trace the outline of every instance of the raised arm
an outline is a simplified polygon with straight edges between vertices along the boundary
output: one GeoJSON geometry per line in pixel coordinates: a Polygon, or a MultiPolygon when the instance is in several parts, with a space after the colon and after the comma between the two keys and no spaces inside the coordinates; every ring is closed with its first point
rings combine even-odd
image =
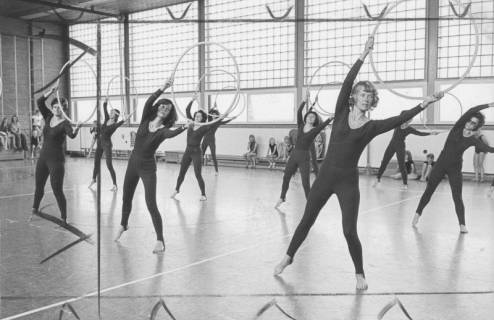
{"type": "Polygon", "coordinates": [[[45,120],[52,115],[52,113],[50,109],[46,106],[46,101],[49,96],[53,94],[56,89],[56,87],[54,87],[49,91],[45,92],[39,99],[38,97],[37,104],[38,108],[40,111],[42,115],[45,120]]]}
{"type": "Polygon", "coordinates": [[[306,104],[306,101],[303,101],[299,106],[298,110],[297,111],[297,126],[300,127],[304,125],[303,120],[303,110],[306,104]]]}
{"type": "Polygon", "coordinates": [[[315,129],[317,130],[314,130],[318,133],[331,123],[334,119],[334,117],[328,117],[325,121],[318,125],[315,129]]]}
{"type": "Polygon", "coordinates": [[[186,108],[186,115],[188,119],[193,120],[194,120],[191,113],[191,109],[192,105],[195,100],[196,99],[192,99],[189,103],[186,108]]]}
{"type": "Polygon", "coordinates": [[[353,87],[353,84],[365,59],[373,47],[374,41],[374,37],[369,37],[366,43],[364,50],[359,58],[353,65],[351,69],[348,73],[346,77],[340,90],[335,109],[335,114],[340,114],[347,109],[348,103],[349,98],[353,87]]]}
{"type": "Polygon", "coordinates": [[[473,114],[482,110],[490,107],[494,107],[494,103],[490,103],[492,104],[484,104],[473,107],[466,111],[459,119],[455,124],[452,130],[459,129],[463,129],[465,125],[471,118],[473,114]]]}
{"type": "Polygon", "coordinates": [[[149,120],[150,116],[154,113],[153,106],[154,103],[158,97],[172,85],[173,81],[172,79],[168,79],[161,89],[159,89],[150,96],[147,100],[144,107],[142,115],[141,120],[149,120]]]}
{"type": "Polygon", "coordinates": [[[108,122],[109,118],[108,110],[107,109],[107,105],[108,101],[106,99],[103,104],[104,116],[104,123],[108,122]]]}

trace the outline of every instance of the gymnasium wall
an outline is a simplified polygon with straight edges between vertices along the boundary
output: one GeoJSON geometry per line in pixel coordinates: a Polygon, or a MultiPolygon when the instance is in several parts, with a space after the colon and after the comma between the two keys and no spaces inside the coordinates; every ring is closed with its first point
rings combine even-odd
{"type": "MultiPolygon", "coordinates": [[[[254,134],[260,146],[260,155],[264,156],[266,154],[268,141],[270,137],[274,137],[277,141],[281,141],[285,135],[287,135],[290,128],[250,128],[234,126],[226,126],[219,129],[216,134],[217,148],[217,154],[238,155],[245,153],[246,146],[249,134],[254,134]]],[[[411,151],[415,161],[420,161],[426,159],[423,150],[434,153],[437,159],[446,139],[449,128],[444,129],[438,128],[437,131],[442,131],[444,132],[436,136],[428,136],[424,137],[410,136],[407,137],[407,149],[411,151]]],[[[369,145],[369,162],[371,167],[379,167],[383,154],[392,135],[392,131],[375,138],[369,145]]],[[[138,129],[135,127],[124,127],[117,130],[113,137],[114,149],[127,150],[131,150],[130,141],[130,132],[138,129]]],[[[75,140],[68,139],[67,146],[69,151],[78,151],[82,148],[88,148],[91,141],[91,137],[88,127],[83,127],[80,134],[75,140]]],[[[186,132],[174,138],[166,141],[160,146],[159,151],[184,151],[186,143],[186,132]]],[[[465,152],[463,170],[465,172],[473,172],[473,166],[472,162],[474,149],[470,148],[465,152]]],[[[488,155],[485,163],[486,173],[494,174],[494,155],[488,155]]],[[[367,167],[367,148],[361,156],[359,163],[359,167],[367,167]]],[[[494,143],[494,130],[484,130],[483,132],[487,137],[491,143],[494,143]]],[[[426,130],[417,125],[414,127],[420,130],[426,130]]],[[[327,129],[327,134],[329,138],[330,130],[327,129]]]]}
{"type": "MultiPolygon", "coordinates": [[[[29,25],[27,22],[6,17],[0,17],[0,73],[3,85],[2,95],[0,99],[0,114],[1,118],[17,114],[20,120],[23,129],[29,130],[30,126],[30,116],[32,110],[30,104],[29,42],[27,37],[29,34],[29,25]]],[[[33,49],[34,89],[42,88],[44,82],[45,83],[49,81],[55,77],[66,60],[66,48],[63,42],[52,40],[43,40],[43,46],[41,40],[35,39],[33,42],[33,49]]],[[[33,31],[35,34],[39,32],[44,28],[47,34],[52,34],[63,35],[65,32],[65,27],[53,24],[43,24],[37,23],[33,25],[33,31]]],[[[62,84],[61,93],[65,95],[68,94],[66,88],[62,84]]]]}

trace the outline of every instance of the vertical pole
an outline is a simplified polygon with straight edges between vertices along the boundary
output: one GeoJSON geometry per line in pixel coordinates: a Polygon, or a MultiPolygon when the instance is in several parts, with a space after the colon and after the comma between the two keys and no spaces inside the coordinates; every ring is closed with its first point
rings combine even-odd
{"type": "MultiPolygon", "coordinates": [[[[101,320],[101,174],[98,174],[97,179],[97,249],[97,276],[98,308],[98,316],[101,320]]],[[[97,28],[97,40],[96,47],[97,45],[96,65],[97,79],[96,83],[97,91],[96,95],[97,121],[98,132],[101,132],[101,114],[100,110],[101,90],[101,25],[98,21],[97,28]]],[[[101,171],[101,161],[97,161],[95,164],[98,173],[101,171]]],[[[99,133],[97,140],[97,148],[101,148],[101,136],[99,133]]]]}
{"type": "Polygon", "coordinates": [[[2,36],[0,33],[0,76],[2,80],[2,84],[1,82],[2,88],[2,92],[0,97],[1,107],[1,115],[3,119],[4,113],[4,94],[3,89],[4,85],[3,76],[3,67],[2,48],[2,36]]]}
{"type": "MultiPolygon", "coordinates": [[[[205,36],[205,21],[204,23],[205,15],[205,0],[198,0],[198,16],[199,20],[198,29],[198,38],[199,42],[204,42],[206,37],[205,36]]],[[[198,59],[199,63],[198,68],[199,73],[198,75],[199,79],[203,73],[204,75],[206,68],[206,46],[199,46],[198,49],[199,50],[198,55],[199,53],[198,59]]],[[[206,82],[209,80],[205,76],[203,82],[199,84],[200,95],[199,97],[200,105],[203,106],[205,105],[205,98],[206,82]]]]}
{"type": "Polygon", "coordinates": [[[15,95],[15,109],[16,111],[15,113],[17,116],[18,112],[18,86],[17,61],[17,38],[18,37],[14,36],[14,75],[15,95]]]}
{"type": "Polygon", "coordinates": [[[295,10],[296,25],[295,26],[295,74],[296,96],[295,111],[299,104],[303,98],[303,91],[305,74],[304,70],[305,66],[305,26],[304,22],[305,8],[305,1],[296,1],[295,10]]]}
{"type": "MultiPolygon", "coordinates": [[[[130,76],[130,42],[129,21],[128,23],[129,17],[127,13],[124,17],[124,32],[123,37],[124,35],[123,44],[124,42],[123,53],[124,75],[127,79],[131,79],[130,76]]],[[[124,113],[130,114],[133,110],[131,112],[131,100],[130,85],[129,81],[125,81],[125,100],[127,108],[124,113]]],[[[135,103],[137,102],[132,102],[135,103]]]]}
{"type": "MultiPolygon", "coordinates": [[[[29,95],[30,99],[29,118],[29,126],[30,138],[32,135],[32,115],[35,108],[35,101],[33,91],[34,93],[34,67],[33,69],[34,61],[34,50],[33,46],[34,42],[32,37],[27,37],[27,41],[29,58],[28,60],[29,80],[29,95]]],[[[28,34],[31,36],[33,35],[33,29],[32,22],[30,22],[29,27],[28,34]]]]}
{"type": "MultiPolygon", "coordinates": [[[[426,21],[426,28],[427,32],[426,37],[426,48],[425,77],[427,84],[427,91],[426,95],[432,95],[435,91],[435,84],[437,79],[437,75],[438,67],[437,69],[438,49],[438,29],[439,21],[432,19],[426,21]]],[[[439,15],[439,5],[438,1],[426,1],[426,14],[428,18],[437,18],[439,15]]],[[[436,115],[439,116],[439,108],[426,108],[426,123],[429,124],[436,122],[436,115]]]]}

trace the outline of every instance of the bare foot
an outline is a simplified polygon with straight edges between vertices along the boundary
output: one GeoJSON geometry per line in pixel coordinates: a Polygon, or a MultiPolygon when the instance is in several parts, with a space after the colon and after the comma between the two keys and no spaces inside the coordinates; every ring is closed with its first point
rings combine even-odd
{"type": "Polygon", "coordinates": [[[157,241],[153,250],[154,255],[155,254],[162,253],[165,251],[165,246],[163,241],[157,241]]]}
{"type": "Polygon", "coordinates": [[[368,286],[365,278],[363,274],[356,274],[356,289],[359,290],[367,290],[368,288],[368,286]]]}
{"type": "Polygon", "coordinates": [[[460,225],[460,233],[468,233],[468,230],[465,225],[460,225]]]}
{"type": "Polygon", "coordinates": [[[176,197],[179,192],[178,191],[174,191],[170,198],[175,199],[176,199],[176,197]]]}
{"type": "Polygon", "coordinates": [[[274,276],[278,276],[279,275],[283,272],[285,268],[291,264],[292,264],[293,260],[290,256],[286,255],[285,255],[280,263],[275,267],[274,272],[274,276]]]}
{"type": "Polygon", "coordinates": [[[113,186],[110,190],[110,191],[115,192],[119,189],[118,188],[117,185],[113,185],[113,186]]]}
{"type": "Polygon", "coordinates": [[[412,225],[413,227],[417,227],[418,221],[419,223],[420,215],[417,213],[415,213],[415,214],[412,221],[412,225]]]}
{"type": "Polygon", "coordinates": [[[127,231],[128,228],[124,228],[123,226],[120,226],[116,236],[114,240],[116,242],[118,242],[120,238],[125,231],[127,231]]]}
{"type": "Polygon", "coordinates": [[[96,180],[91,180],[90,184],[89,184],[88,188],[91,189],[94,184],[96,184],[96,180]]]}
{"type": "Polygon", "coordinates": [[[402,185],[401,190],[404,191],[408,190],[408,185],[402,185]]]}
{"type": "Polygon", "coordinates": [[[277,202],[274,208],[277,209],[278,209],[280,205],[284,202],[286,201],[280,198],[277,202]]]}
{"type": "Polygon", "coordinates": [[[375,188],[379,186],[380,182],[380,180],[377,180],[376,178],[376,180],[372,185],[373,188],[375,188]]]}
{"type": "Polygon", "coordinates": [[[204,195],[203,194],[200,198],[200,201],[206,201],[207,199],[208,198],[204,195]]]}

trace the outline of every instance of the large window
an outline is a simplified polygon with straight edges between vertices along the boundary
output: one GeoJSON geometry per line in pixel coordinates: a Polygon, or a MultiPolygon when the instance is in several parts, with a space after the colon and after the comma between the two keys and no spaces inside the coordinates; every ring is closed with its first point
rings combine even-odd
{"type": "MultiPolygon", "coordinates": [[[[139,94],[148,94],[153,92],[162,85],[171,74],[178,59],[187,48],[198,42],[198,23],[159,23],[153,24],[130,24],[131,77],[139,94]]],[[[198,59],[198,52],[197,47],[185,56],[177,71],[175,79],[175,91],[194,91],[197,83],[199,66],[198,59]]],[[[160,8],[129,15],[130,20],[171,20],[166,8],[160,8]]],[[[167,7],[178,17],[185,10],[189,3],[184,3],[167,7]]],[[[187,15],[187,19],[197,19],[197,2],[193,1],[187,15]]]]}
{"type": "MultiPolygon", "coordinates": [[[[374,54],[374,60],[382,78],[386,81],[411,80],[421,80],[425,78],[425,46],[426,30],[424,21],[408,21],[404,22],[383,22],[378,31],[375,39],[374,54]]],[[[305,84],[308,84],[315,70],[324,63],[336,60],[351,64],[357,59],[363,50],[367,38],[376,24],[366,21],[364,22],[326,22],[306,23],[305,28],[305,84]]],[[[398,1],[380,0],[371,1],[367,0],[305,0],[306,7],[305,18],[316,18],[339,17],[343,18],[358,17],[366,18],[362,4],[366,4],[372,14],[377,14],[388,4],[393,5],[398,1]]],[[[420,0],[403,2],[388,14],[387,18],[410,18],[426,16],[426,0],[420,0]]],[[[348,69],[333,65],[322,69],[314,79],[313,84],[342,82],[348,69]]],[[[375,80],[369,64],[367,64],[362,67],[359,77],[364,80],[375,80]]]]}
{"type": "MultiPolygon", "coordinates": [[[[78,63],[73,66],[70,70],[71,97],[96,97],[96,82],[92,73],[88,66],[80,60],[78,63]]],[[[96,40],[97,34],[96,32],[97,28],[95,24],[77,24],[69,27],[70,37],[80,41],[93,48],[96,49],[96,40]]],[[[88,54],[87,54],[82,58],[96,71],[96,58],[88,54]]],[[[70,45],[70,59],[73,60],[82,53],[82,50],[70,45]]]]}
{"type": "MultiPolygon", "coordinates": [[[[438,78],[458,78],[466,71],[469,65],[475,49],[476,33],[474,26],[474,22],[467,20],[454,19],[454,20],[439,21],[438,48],[438,78]]],[[[463,1],[464,6],[458,6],[456,1],[451,2],[456,5],[456,10],[461,13],[467,3],[471,3],[471,12],[474,18],[491,18],[489,19],[476,22],[480,35],[479,39],[480,43],[479,54],[473,68],[468,76],[471,77],[490,77],[494,76],[494,22],[492,18],[494,14],[494,1],[490,0],[475,0],[471,1],[463,1]]],[[[440,0],[440,17],[449,17],[454,16],[448,0],[440,0]]]]}
{"type": "MultiPolygon", "coordinates": [[[[446,94],[445,96],[439,103],[439,111],[435,114],[439,113],[439,122],[448,123],[453,123],[458,120],[462,113],[466,112],[470,108],[485,103],[489,103],[494,101],[494,82],[492,81],[485,82],[473,83],[462,83],[457,87],[450,91],[456,97],[446,94]]],[[[494,124],[494,109],[489,108],[482,111],[482,112],[486,117],[486,123],[494,124]]],[[[438,90],[443,90],[450,86],[450,84],[441,84],[438,90]]]]}
{"type": "MultiPolygon", "coordinates": [[[[217,42],[222,44],[230,50],[236,58],[242,75],[241,88],[262,88],[295,86],[295,23],[267,22],[265,23],[210,23],[206,25],[206,41],[217,42]]],[[[206,0],[206,19],[216,19],[251,18],[255,19],[270,18],[264,6],[268,3],[275,15],[281,15],[291,6],[295,4],[295,0],[271,0],[267,2],[263,0],[206,0]]],[[[206,68],[217,68],[226,69],[230,72],[234,71],[232,61],[225,52],[214,45],[206,49],[206,68]]],[[[224,75],[217,75],[207,79],[207,89],[212,90],[220,90],[231,83],[230,78],[224,75]]],[[[294,9],[288,17],[294,19],[294,9]]]]}

